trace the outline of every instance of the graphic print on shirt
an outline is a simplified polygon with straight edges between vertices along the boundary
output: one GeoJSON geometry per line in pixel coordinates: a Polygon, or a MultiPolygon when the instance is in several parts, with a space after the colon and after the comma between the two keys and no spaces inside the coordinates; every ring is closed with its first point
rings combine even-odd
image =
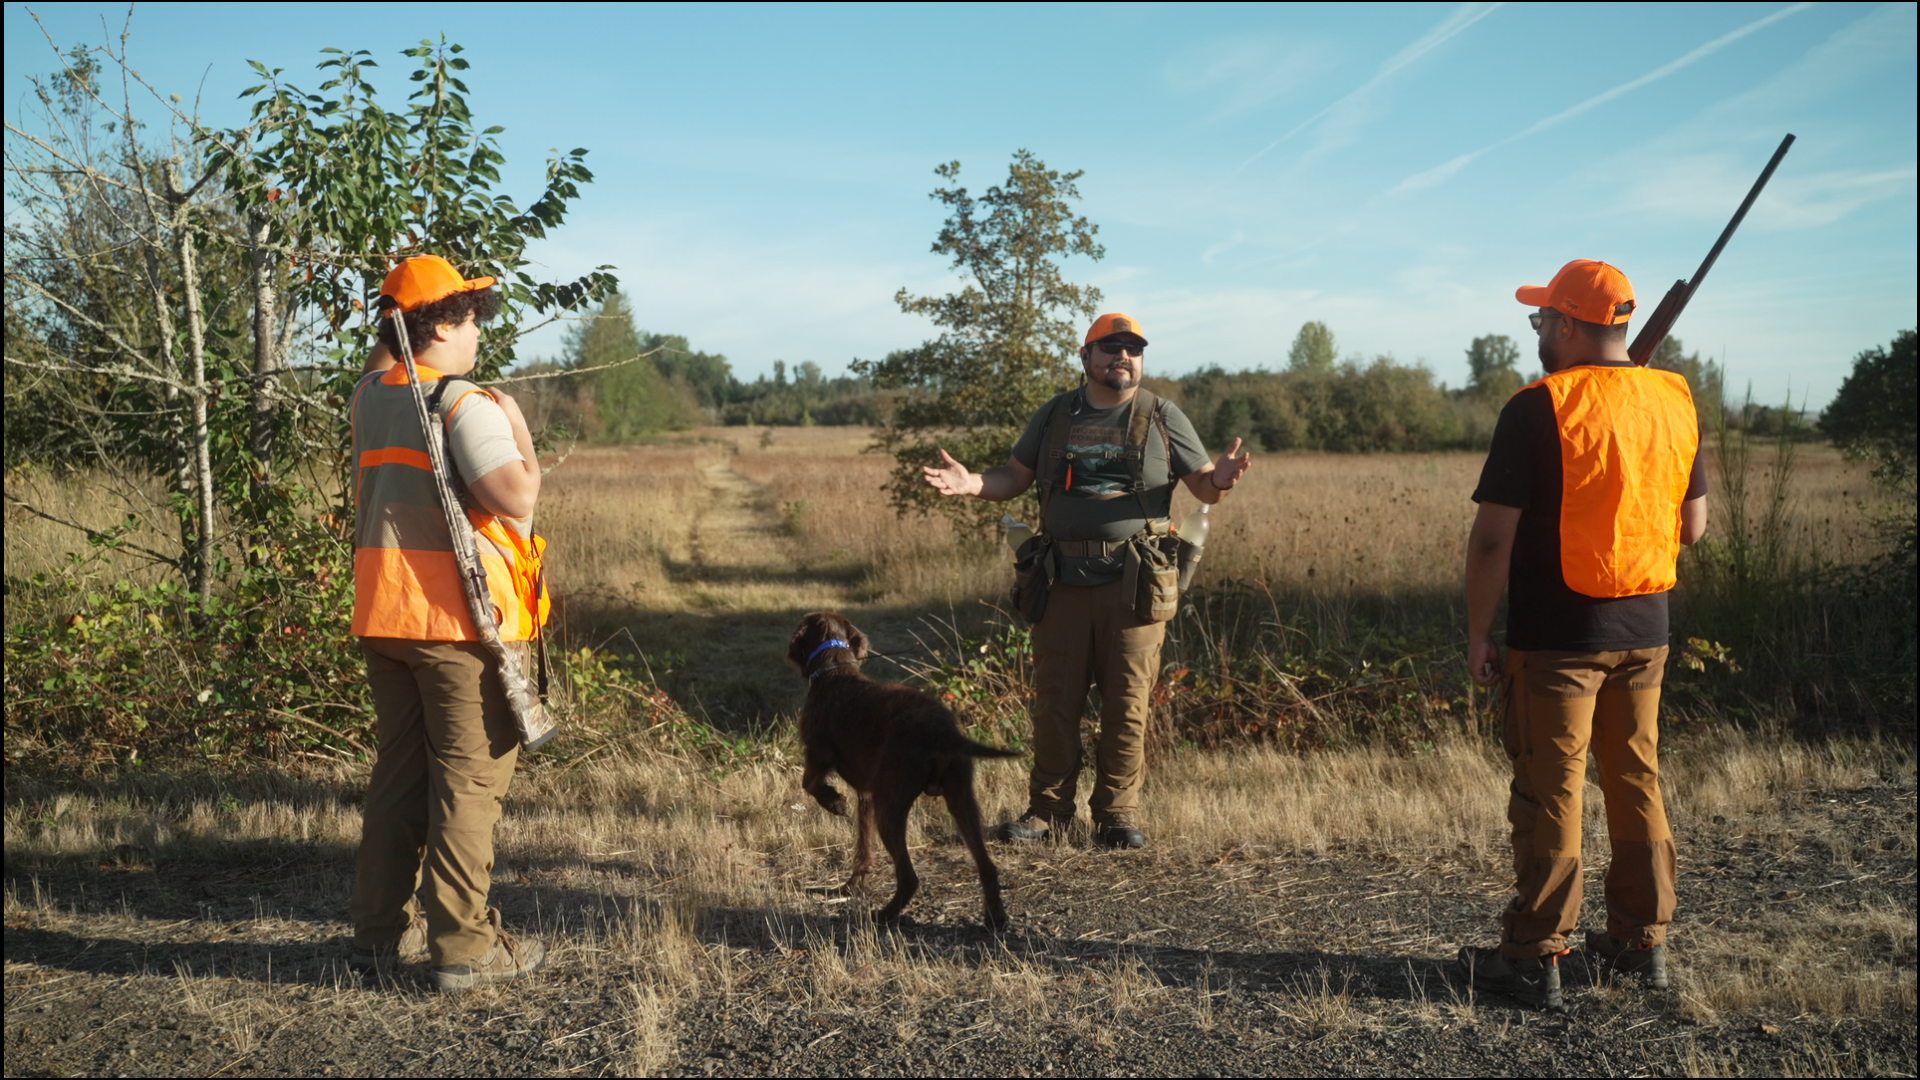
{"type": "Polygon", "coordinates": [[[1076,422],[1069,429],[1067,448],[1074,457],[1070,460],[1071,473],[1064,491],[1069,495],[1087,498],[1109,498],[1130,492],[1131,477],[1124,456],[1128,410],[1116,408],[1105,415],[1120,422],[1112,424],[1076,422]]]}

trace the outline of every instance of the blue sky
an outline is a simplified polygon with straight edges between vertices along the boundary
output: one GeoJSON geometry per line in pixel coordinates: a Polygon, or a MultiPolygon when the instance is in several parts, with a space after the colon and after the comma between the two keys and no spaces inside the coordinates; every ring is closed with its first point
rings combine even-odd
{"type": "MultiPolygon", "coordinates": [[[[475,114],[507,128],[508,190],[526,200],[551,147],[587,146],[597,178],[565,228],[534,251],[556,278],[615,263],[645,328],[687,334],[696,347],[726,353],[744,378],[809,358],[830,371],[926,338],[931,328],[893,305],[894,291],[945,292],[953,279],[928,248],[944,214],[929,198],[935,164],[958,158],[969,187],[998,182],[1013,151],[1026,147],[1056,168],[1084,170],[1082,211],[1099,224],[1107,259],[1067,265],[1148,329],[1151,372],[1278,366],[1302,321],[1327,321],[1344,352],[1424,361],[1446,382],[1464,382],[1466,343],[1483,332],[1531,337],[1513,287],[1546,281],[1567,258],[1602,258],[1626,270],[1649,309],[1673,280],[1691,273],[1784,133],[1799,140],[1676,331],[1764,400],[1826,403],[1860,350],[1915,325],[1915,5],[1712,4],[1696,5],[1188,5],[734,7],[284,4],[236,18],[232,5],[146,4],[133,12],[133,63],[155,87],[195,97],[211,122],[238,123],[251,58],[307,83],[322,46],[371,49],[387,71],[382,96],[403,99],[406,45],[442,33],[466,46],[475,114]]],[[[50,50],[24,5],[6,5],[5,111],[17,123],[26,74],[51,69],[50,50]]],[[[60,47],[119,34],[126,8],[86,3],[32,6],[60,47]]],[[[558,348],[551,330],[532,340],[534,353],[558,348]]]]}

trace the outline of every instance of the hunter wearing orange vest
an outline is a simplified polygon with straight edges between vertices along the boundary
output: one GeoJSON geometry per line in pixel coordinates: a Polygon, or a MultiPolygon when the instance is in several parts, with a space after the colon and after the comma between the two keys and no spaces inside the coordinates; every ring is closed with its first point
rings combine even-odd
{"type": "Polygon", "coordinates": [[[517,760],[519,736],[492,654],[481,644],[465,599],[405,365],[389,362],[401,351],[394,319],[403,319],[431,416],[442,428],[454,489],[464,491],[503,642],[525,642],[538,634],[547,606],[538,571],[542,544],[530,527],[541,478],[527,422],[512,398],[464,379],[475,364],[481,323],[495,316],[498,303],[491,277],[468,280],[439,256],[417,256],[401,262],[383,282],[382,293],[398,302],[379,328],[381,343],[354,392],[351,407],[356,515],[354,634],[360,638],[377,718],[377,754],[366,796],[351,911],[354,928],[353,967],[386,973],[396,961],[431,959],[430,982],[443,992],[517,978],[544,962],[543,945],[505,933],[498,909],[487,905],[493,862],[492,833],[517,760]]]}
{"type": "Polygon", "coordinates": [[[1503,408],[1474,498],[1478,505],[1466,560],[1470,674],[1479,685],[1503,685],[1503,743],[1514,768],[1509,803],[1517,894],[1504,913],[1500,946],[1461,949],[1457,971],[1474,984],[1556,1012],[1563,1008],[1558,961],[1568,950],[1582,904],[1582,799],[1590,746],[1596,759],[1613,853],[1605,884],[1606,928],[1585,934],[1588,962],[1666,988],[1665,935],[1675,909],[1676,852],[1659,789],[1657,712],[1668,647],[1668,600],[1680,547],[1700,540],[1708,524],[1698,422],[1686,381],[1678,374],[1639,367],[1629,359],[1626,330],[1636,304],[1627,277],[1608,263],[1575,259],[1544,286],[1521,287],[1516,299],[1539,309],[1532,317],[1545,376],[1516,393],[1503,408]],[[1492,626],[1503,590],[1509,593],[1505,663],[1492,626]]]}

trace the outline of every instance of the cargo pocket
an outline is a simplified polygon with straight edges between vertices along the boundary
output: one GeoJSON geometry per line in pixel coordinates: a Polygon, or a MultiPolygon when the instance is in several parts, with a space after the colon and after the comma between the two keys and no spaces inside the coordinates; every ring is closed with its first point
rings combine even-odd
{"type": "Polygon", "coordinates": [[[1502,725],[1501,730],[1503,749],[1511,761],[1518,761],[1523,750],[1521,730],[1524,719],[1522,712],[1524,708],[1524,680],[1522,676],[1525,652],[1508,648],[1504,660],[1502,678],[1500,684],[1502,725]]]}
{"type": "Polygon", "coordinates": [[[1123,580],[1133,582],[1134,611],[1137,617],[1148,623],[1169,622],[1177,614],[1179,593],[1179,568],[1175,555],[1169,552],[1166,545],[1179,543],[1173,536],[1139,538],[1128,545],[1123,580]]]}
{"type": "Polygon", "coordinates": [[[1013,611],[1030,626],[1039,624],[1045,613],[1049,591],[1055,575],[1051,540],[1043,534],[1036,534],[1024,542],[1016,552],[1015,577],[1010,596],[1013,611]]]}

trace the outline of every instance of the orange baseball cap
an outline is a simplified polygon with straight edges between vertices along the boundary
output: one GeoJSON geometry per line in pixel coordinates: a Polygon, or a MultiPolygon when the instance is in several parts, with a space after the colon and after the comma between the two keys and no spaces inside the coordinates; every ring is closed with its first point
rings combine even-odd
{"type": "Polygon", "coordinates": [[[445,259],[436,255],[420,255],[404,259],[384,279],[381,291],[383,297],[392,297],[400,310],[413,310],[458,292],[483,290],[492,286],[497,280],[491,276],[467,280],[445,259]]]}
{"type": "Polygon", "coordinates": [[[1108,313],[1098,317],[1087,332],[1083,344],[1090,344],[1097,340],[1117,334],[1130,334],[1140,338],[1143,345],[1147,343],[1137,320],[1128,315],[1120,313],[1108,313]]]}
{"type": "Polygon", "coordinates": [[[1614,266],[1596,260],[1576,259],[1564,265],[1547,286],[1522,286],[1515,293],[1517,301],[1528,306],[1550,308],[1581,321],[1611,326],[1628,321],[1636,307],[1632,287],[1626,276],[1614,266]]]}

